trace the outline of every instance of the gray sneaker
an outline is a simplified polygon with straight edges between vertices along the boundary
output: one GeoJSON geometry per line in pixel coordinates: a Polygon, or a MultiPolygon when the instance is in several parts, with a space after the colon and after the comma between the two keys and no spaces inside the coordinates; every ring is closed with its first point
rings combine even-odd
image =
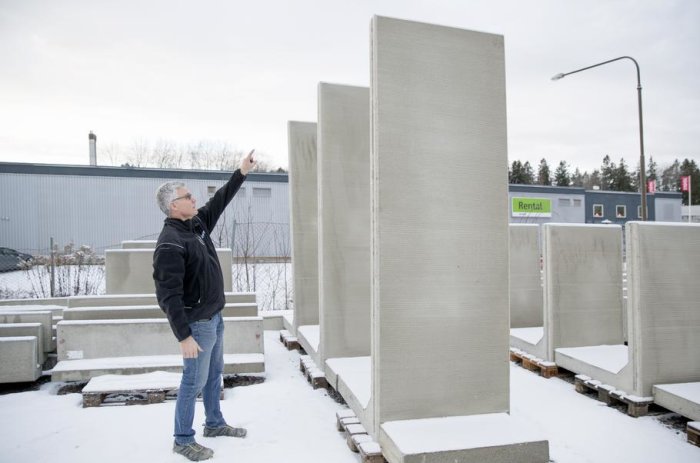
{"type": "Polygon", "coordinates": [[[201,461],[206,460],[212,458],[214,454],[213,450],[205,447],[195,442],[190,444],[184,445],[179,445],[176,443],[174,443],[173,448],[173,452],[180,454],[192,461],[201,461]]]}
{"type": "Polygon", "coordinates": [[[244,438],[247,434],[247,429],[238,427],[234,427],[226,425],[219,427],[215,428],[205,427],[203,432],[203,436],[206,437],[229,436],[232,437],[244,438]]]}

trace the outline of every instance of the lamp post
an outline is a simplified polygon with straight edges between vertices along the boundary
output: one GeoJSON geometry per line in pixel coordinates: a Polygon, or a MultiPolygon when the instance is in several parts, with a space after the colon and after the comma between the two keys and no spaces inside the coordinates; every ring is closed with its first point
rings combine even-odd
{"type": "Polygon", "coordinates": [[[640,78],[640,71],[639,66],[636,60],[629,56],[623,56],[596,64],[566,73],[559,73],[552,77],[554,81],[559,80],[569,75],[590,69],[623,59],[628,59],[632,61],[636,67],[637,79],[638,107],[639,128],[640,148],[640,173],[639,177],[640,183],[641,205],[642,221],[647,221],[646,188],[646,180],[644,150],[643,127],[642,108],[642,90],[640,78]]]}

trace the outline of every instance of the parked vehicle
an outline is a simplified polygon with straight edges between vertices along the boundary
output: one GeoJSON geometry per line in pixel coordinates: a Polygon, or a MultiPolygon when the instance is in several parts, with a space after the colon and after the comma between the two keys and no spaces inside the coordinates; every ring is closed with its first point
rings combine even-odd
{"type": "Polygon", "coordinates": [[[22,263],[33,259],[33,256],[25,253],[22,253],[10,248],[0,247],[0,272],[7,272],[20,270],[22,263]]]}

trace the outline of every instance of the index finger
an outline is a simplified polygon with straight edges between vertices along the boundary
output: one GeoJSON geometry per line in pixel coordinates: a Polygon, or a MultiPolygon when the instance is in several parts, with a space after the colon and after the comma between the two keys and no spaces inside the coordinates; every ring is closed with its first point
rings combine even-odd
{"type": "Polygon", "coordinates": [[[248,155],[248,157],[251,157],[255,151],[255,149],[252,149],[248,155]]]}

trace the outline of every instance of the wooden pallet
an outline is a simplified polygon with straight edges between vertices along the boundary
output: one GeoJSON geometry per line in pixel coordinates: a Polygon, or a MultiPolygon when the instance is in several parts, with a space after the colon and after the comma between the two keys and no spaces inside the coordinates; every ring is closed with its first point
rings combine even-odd
{"type": "Polygon", "coordinates": [[[597,399],[609,406],[621,403],[627,405],[627,415],[634,417],[638,417],[647,415],[649,406],[653,403],[653,397],[641,397],[627,394],[623,391],[619,390],[612,386],[604,384],[585,375],[575,375],[575,387],[577,392],[582,393],[586,393],[592,391],[597,393],[597,399]]]}
{"type": "Polygon", "coordinates": [[[301,347],[297,337],[293,336],[288,330],[280,330],[280,342],[289,350],[300,350],[301,347]]]}
{"type": "Polygon", "coordinates": [[[387,463],[382,455],[380,446],[373,441],[352,411],[347,409],[336,412],[336,426],[338,431],[344,433],[347,444],[351,451],[360,454],[362,463],[387,463]]]}
{"type": "Polygon", "coordinates": [[[523,368],[540,373],[541,376],[545,378],[550,378],[558,375],[558,368],[556,363],[544,360],[520,350],[516,348],[510,348],[510,360],[517,363],[519,362],[523,368]]]}
{"type": "Polygon", "coordinates": [[[108,392],[103,393],[99,392],[86,392],[82,393],[83,408],[96,407],[106,404],[141,405],[159,403],[164,402],[169,392],[172,391],[161,389],[151,389],[139,391],[130,391],[108,392]]]}
{"type": "Polygon", "coordinates": [[[693,422],[688,422],[686,430],[687,434],[687,438],[688,442],[699,447],[700,447],[700,421],[695,421],[693,422]]]}
{"type": "Polygon", "coordinates": [[[324,373],[314,363],[310,356],[306,355],[300,355],[300,370],[314,389],[321,388],[327,389],[329,385],[324,373]]]}

